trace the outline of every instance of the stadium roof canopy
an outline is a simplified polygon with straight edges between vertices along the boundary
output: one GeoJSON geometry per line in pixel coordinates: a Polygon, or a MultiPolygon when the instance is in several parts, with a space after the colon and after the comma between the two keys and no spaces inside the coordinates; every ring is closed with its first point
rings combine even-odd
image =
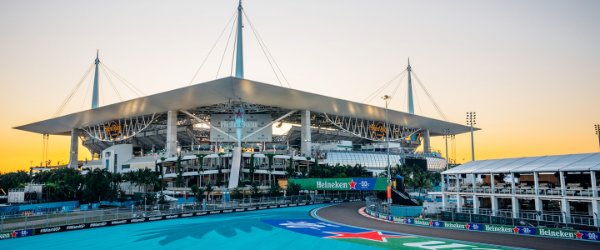
{"type": "MultiPolygon", "coordinates": [[[[190,110],[194,108],[235,101],[275,107],[290,110],[309,110],[313,112],[330,114],[379,121],[385,121],[385,109],[380,107],[345,100],[249,80],[232,77],[227,77],[211,81],[113,104],[16,127],[15,129],[44,134],[67,135],[74,128],[79,128],[123,118],[164,113],[170,110],[190,110]]],[[[451,134],[458,134],[470,131],[470,127],[463,125],[392,110],[388,110],[388,115],[390,123],[410,128],[429,129],[432,136],[443,135],[445,129],[449,129],[451,134]]]]}
{"type": "Polygon", "coordinates": [[[588,153],[584,154],[576,154],[564,155],[514,158],[491,160],[472,161],[461,165],[443,172],[441,174],[479,174],[502,173],[530,173],[534,172],[581,171],[600,170],[600,153],[588,153]]]}

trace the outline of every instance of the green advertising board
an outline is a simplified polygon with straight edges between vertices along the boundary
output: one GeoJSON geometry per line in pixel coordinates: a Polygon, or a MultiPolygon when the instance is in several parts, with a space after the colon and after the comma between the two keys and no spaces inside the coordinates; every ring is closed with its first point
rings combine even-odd
{"type": "Polygon", "coordinates": [[[288,183],[300,185],[302,190],[345,190],[368,191],[377,190],[382,191],[386,190],[387,186],[387,182],[385,178],[309,178],[305,179],[289,179],[288,183]]]}

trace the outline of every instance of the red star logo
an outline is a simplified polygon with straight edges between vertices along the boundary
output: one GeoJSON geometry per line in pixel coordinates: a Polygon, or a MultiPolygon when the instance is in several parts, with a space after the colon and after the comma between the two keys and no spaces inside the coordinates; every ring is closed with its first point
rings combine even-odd
{"type": "Polygon", "coordinates": [[[577,231],[575,235],[577,239],[581,239],[583,235],[581,232],[577,231]]]}
{"type": "Polygon", "coordinates": [[[356,181],[355,183],[353,179],[349,184],[350,184],[350,189],[355,189],[356,185],[356,181]]]}
{"type": "Polygon", "coordinates": [[[429,226],[432,226],[433,225],[433,221],[430,221],[429,224],[429,226]]]}
{"type": "Polygon", "coordinates": [[[469,224],[465,224],[465,228],[468,230],[470,227],[470,225],[469,224]]]}
{"type": "Polygon", "coordinates": [[[366,232],[353,233],[343,232],[329,232],[337,235],[333,236],[330,236],[325,238],[342,239],[362,239],[374,241],[379,242],[387,242],[386,238],[405,238],[408,236],[382,234],[381,232],[377,231],[370,231],[366,232]]]}
{"type": "Polygon", "coordinates": [[[519,228],[518,227],[514,227],[516,228],[513,228],[513,232],[516,234],[520,233],[519,232],[519,228]]]}
{"type": "Polygon", "coordinates": [[[241,110],[239,110],[235,113],[236,115],[236,117],[241,117],[243,113],[242,114],[241,110]]]}
{"type": "Polygon", "coordinates": [[[15,231],[12,232],[12,237],[15,238],[17,237],[17,232],[15,231]]]}

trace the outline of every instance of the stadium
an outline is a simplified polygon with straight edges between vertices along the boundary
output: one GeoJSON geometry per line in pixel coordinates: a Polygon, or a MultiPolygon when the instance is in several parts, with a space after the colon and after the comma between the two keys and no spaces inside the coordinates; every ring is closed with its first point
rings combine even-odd
{"type": "MultiPolygon", "coordinates": [[[[387,103],[391,97],[384,96],[385,108],[360,103],[250,80],[244,78],[243,43],[236,42],[235,75],[165,92],[99,107],[98,100],[100,58],[96,56],[91,109],[16,127],[17,129],[40,134],[70,136],[71,142],[69,167],[87,170],[102,169],[117,173],[148,169],[159,171],[169,190],[188,190],[190,183],[217,185],[221,188],[235,188],[241,180],[258,180],[261,186],[268,186],[267,181],[283,179],[288,167],[299,173],[308,171],[310,165],[361,165],[374,175],[382,174],[388,167],[408,161],[433,171],[445,170],[448,162],[437,152],[431,152],[430,137],[447,136],[473,131],[473,127],[417,115],[414,110],[410,61],[406,69],[408,84],[408,112],[387,109],[387,103]],[[78,161],[78,139],[92,153],[92,160],[83,162],[78,161]],[[184,177],[183,189],[174,185],[177,175],[184,177]],[[275,134],[281,127],[288,127],[287,131],[275,134]]],[[[242,21],[243,9],[240,4],[236,40],[243,41],[242,21]]]]}

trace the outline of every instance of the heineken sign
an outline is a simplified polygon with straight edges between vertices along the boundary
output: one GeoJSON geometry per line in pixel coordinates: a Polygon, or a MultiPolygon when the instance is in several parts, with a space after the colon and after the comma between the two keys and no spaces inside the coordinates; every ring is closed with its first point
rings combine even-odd
{"type": "Polygon", "coordinates": [[[543,228],[520,226],[500,225],[489,224],[469,223],[429,220],[395,216],[388,217],[384,214],[377,213],[368,209],[365,209],[365,213],[377,218],[385,219],[394,223],[431,227],[472,231],[481,231],[499,233],[515,234],[524,235],[541,236],[566,239],[575,239],[596,241],[600,241],[600,233],[587,231],[550,228],[543,228]]]}
{"type": "Polygon", "coordinates": [[[377,190],[382,191],[386,190],[387,182],[385,178],[309,178],[307,179],[289,179],[288,182],[294,184],[300,185],[302,190],[347,190],[368,191],[377,190]]]}

